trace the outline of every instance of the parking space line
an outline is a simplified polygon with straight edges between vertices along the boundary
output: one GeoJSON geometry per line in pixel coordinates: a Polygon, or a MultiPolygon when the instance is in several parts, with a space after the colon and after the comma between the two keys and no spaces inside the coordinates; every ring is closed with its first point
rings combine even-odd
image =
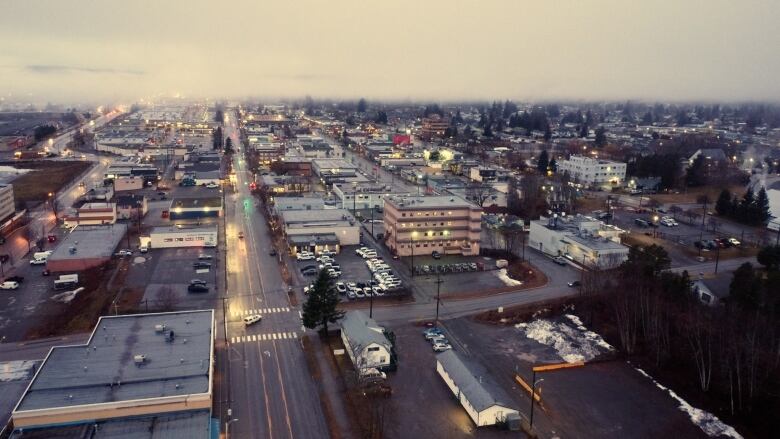
{"type": "Polygon", "coordinates": [[[252,342],[256,341],[256,335],[252,335],[251,337],[251,341],[254,341],[252,342]]]}
{"type": "Polygon", "coordinates": [[[293,334],[293,338],[296,338],[297,340],[297,333],[295,332],[291,333],[293,334]]]}
{"type": "Polygon", "coordinates": [[[236,339],[235,337],[231,337],[231,344],[235,344],[236,343],[236,339]]]}

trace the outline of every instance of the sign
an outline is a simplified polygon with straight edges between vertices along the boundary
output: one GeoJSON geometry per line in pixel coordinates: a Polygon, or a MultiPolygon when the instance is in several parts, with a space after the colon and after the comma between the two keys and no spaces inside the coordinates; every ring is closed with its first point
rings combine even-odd
{"type": "Polygon", "coordinates": [[[500,307],[498,307],[498,313],[503,313],[504,309],[504,307],[502,306],[500,307]]]}
{"type": "Polygon", "coordinates": [[[345,349],[336,349],[333,351],[334,355],[344,355],[345,353],[345,349]]]}

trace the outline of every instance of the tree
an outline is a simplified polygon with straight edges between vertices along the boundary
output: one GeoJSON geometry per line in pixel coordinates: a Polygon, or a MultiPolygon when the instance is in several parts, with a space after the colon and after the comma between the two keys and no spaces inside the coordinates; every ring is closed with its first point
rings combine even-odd
{"type": "Polygon", "coordinates": [[[483,133],[484,136],[487,137],[493,137],[493,134],[490,123],[487,123],[484,128],[483,133]]]}
{"type": "Polygon", "coordinates": [[[368,107],[367,102],[364,98],[362,98],[358,101],[357,108],[357,112],[360,113],[365,113],[368,107]]]}
{"type": "Polygon", "coordinates": [[[768,196],[766,191],[763,186],[759,191],[756,197],[755,202],[754,211],[755,211],[752,224],[759,225],[766,224],[771,217],[770,213],[768,196]]]}
{"type": "Polygon", "coordinates": [[[551,128],[549,124],[547,124],[544,134],[544,139],[547,143],[548,142],[551,140],[552,136],[552,132],[551,128]]]}
{"type": "Polygon", "coordinates": [[[225,141],[225,145],[224,152],[227,154],[231,154],[233,153],[233,149],[232,140],[229,136],[225,141]]]}
{"type": "Polygon", "coordinates": [[[35,127],[34,132],[34,138],[36,142],[44,139],[56,133],[57,129],[55,126],[49,125],[43,125],[35,127]]]}
{"type": "Polygon", "coordinates": [[[473,201],[481,207],[484,207],[485,203],[491,198],[494,190],[491,186],[487,185],[477,182],[472,182],[467,186],[466,190],[466,194],[467,198],[473,201]]]}
{"type": "Polygon", "coordinates": [[[548,153],[546,150],[542,150],[540,154],[539,158],[537,161],[537,169],[541,174],[545,175],[547,171],[549,164],[549,158],[548,153]]]}
{"type": "Polygon", "coordinates": [[[758,308],[761,302],[761,296],[762,284],[760,274],[755,272],[753,265],[747,262],[737,268],[734,272],[730,288],[730,298],[738,305],[744,309],[750,310],[754,310],[758,308]]]}
{"type": "Polygon", "coordinates": [[[702,205],[702,227],[704,227],[704,221],[707,215],[707,206],[711,201],[709,196],[705,194],[698,197],[697,198],[697,202],[702,205]]]}
{"type": "Polygon", "coordinates": [[[223,132],[221,127],[217,127],[213,132],[213,149],[218,150],[222,148],[223,144],[223,132]]]}
{"type": "Polygon", "coordinates": [[[761,265],[765,266],[768,271],[772,271],[780,269],[780,246],[767,246],[762,248],[757,255],[757,260],[761,265]]]}
{"type": "Polygon", "coordinates": [[[339,302],[338,293],[333,286],[331,278],[326,270],[321,270],[314,284],[313,288],[309,291],[307,299],[303,306],[303,325],[311,330],[321,326],[326,336],[328,335],[328,324],[336,322],[344,316],[344,312],[336,309],[339,302]]]}
{"type": "Polygon", "coordinates": [[[704,156],[700,154],[686,170],[685,180],[687,186],[694,187],[704,185],[706,181],[705,176],[705,160],[704,156]]]}
{"type": "Polygon", "coordinates": [[[731,216],[733,209],[732,200],[732,196],[731,192],[727,189],[723,189],[718,198],[716,202],[715,207],[717,214],[723,216],[731,216]]]}
{"type": "Polygon", "coordinates": [[[595,144],[597,147],[601,147],[605,145],[607,141],[606,134],[606,130],[605,128],[600,126],[596,129],[595,134],[595,144]]]}
{"type": "Polygon", "coordinates": [[[428,160],[431,162],[437,162],[441,159],[441,155],[440,151],[436,150],[437,151],[432,151],[429,155],[429,156],[428,160]]]}
{"type": "Polygon", "coordinates": [[[556,158],[552,158],[549,163],[548,168],[552,173],[556,173],[557,171],[557,163],[555,159],[556,158]]]}
{"type": "Polygon", "coordinates": [[[628,276],[637,275],[642,275],[649,278],[657,276],[664,270],[668,269],[671,265],[671,260],[666,250],[661,246],[654,244],[645,247],[639,246],[630,247],[628,258],[622,265],[623,270],[628,276]]]}
{"type": "Polygon", "coordinates": [[[589,134],[589,127],[587,123],[583,123],[581,126],[580,130],[579,137],[583,138],[587,138],[589,134]]]}
{"type": "Polygon", "coordinates": [[[386,124],[388,123],[388,119],[387,115],[385,111],[378,111],[376,116],[375,118],[375,122],[379,124],[386,124]]]}

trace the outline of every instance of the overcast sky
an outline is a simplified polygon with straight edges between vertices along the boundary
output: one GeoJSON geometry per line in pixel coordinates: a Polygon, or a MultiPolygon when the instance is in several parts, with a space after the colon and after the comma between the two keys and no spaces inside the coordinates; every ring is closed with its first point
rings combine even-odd
{"type": "Polygon", "coordinates": [[[422,100],[513,99],[780,100],[780,1],[776,0],[382,0],[197,1],[165,0],[0,0],[0,95],[62,102],[92,100],[133,100],[158,94],[178,93],[195,97],[289,96],[386,98],[422,100]]]}

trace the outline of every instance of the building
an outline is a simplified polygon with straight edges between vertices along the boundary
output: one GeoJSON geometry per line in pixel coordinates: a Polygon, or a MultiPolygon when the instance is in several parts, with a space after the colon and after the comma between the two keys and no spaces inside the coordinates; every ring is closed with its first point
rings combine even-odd
{"type": "Polygon", "coordinates": [[[144,314],[101,317],[88,341],[82,345],[60,346],[51,349],[11,414],[14,427],[21,438],[38,431],[41,437],[180,437],[206,439],[218,433],[210,431],[210,411],[212,407],[215,327],[213,309],[153,314],[144,314]],[[98,423],[137,429],[114,436],[100,430],[98,423]],[[66,432],[79,424],[89,428],[83,436],[60,436],[54,432],[66,432]],[[196,434],[185,436],[174,433],[178,427],[196,434]],[[195,420],[202,424],[196,429],[190,424],[195,420]],[[153,418],[159,417],[159,425],[153,418]]]}
{"type": "Polygon", "coordinates": [[[694,161],[700,156],[703,156],[704,160],[710,165],[717,166],[728,162],[728,159],[723,150],[719,148],[707,148],[703,149],[699,149],[687,159],[687,165],[689,166],[693,165],[694,161]]]}
{"type": "Polygon", "coordinates": [[[319,197],[274,197],[273,201],[274,203],[274,211],[277,213],[289,210],[320,210],[325,208],[325,203],[323,199],[319,197]]]}
{"type": "Polygon", "coordinates": [[[268,142],[254,143],[250,142],[250,149],[254,152],[259,163],[266,165],[279,160],[283,157],[286,151],[284,144],[277,142],[268,142]]]}
{"type": "Polygon", "coordinates": [[[386,198],[383,216],[386,243],[391,250],[400,256],[420,255],[429,254],[434,251],[444,254],[478,255],[480,250],[482,208],[455,196],[423,196],[421,197],[395,197],[386,198]]]}
{"type": "Polygon", "coordinates": [[[312,168],[315,175],[319,177],[322,183],[328,185],[339,182],[343,182],[347,179],[356,177],[358,175],[357,170],[357,166],[342,159],[312,159],[312,168]]]}
{"type": "Polygon", "coordinates": [[[380,208],[384,207],[384,201],[386,197],[403,195],[398,193],[390,194],[391,187],[387,185],[365,182],[355,183],[333,183],[333,194],[339,199],[339,207],[348,210],[362,210],[380,208]]]}
{"type": "Polygon", "coordinates": [[[64,236],[47,260],[46,268],[52,272],[68,272],[81,271],[100,266],[109,261],[127,232],[127,228],[125,224],[118,223],[109,225],[81,225],[76,227],[68,234],[64,236]]]}
{"type": "Polygon", "coordinates": [[[144,195],[132,194],[130,195],[123,195],[117,196],[113,199],[116,205],[117,218],[121,220],[136,219],[141,219],[146,215],[148,208],[147,198],[144,195]]]}
{"type": "Polygon", "coordinates": [[[135,176],[121,176],[123,177],[118,177],[113,180],[115,192],[137,190],[143,189],[145,182],[143,178],[135,176]]]}
{"type": "Polygon", "coordinates": [[[171,220],[182,219],[193,219],[211,217],[217,217],[221,216],[223,207],[222,202],[222,197],[215,197],[189,198],[175,198],[171,200],[171,204],[169,210],[169,216],[171,220]]]}
{"type": "Polygon", "coordinates": [[[149,248],[170,248],[193,247],[216,247],[218,240],[217,226],[212,227],[193,227],[189,228],[171,227],[155,227],[148,236],[140,238],[140,245],[149,248]]]}
{"type": "Polygon", "coordinates": [[[508,401],[499,387],[491,382],[486,371],[471,371],[476,367],[467,364],[452,350],[448,350],[436,355],[436,370],[445,383],[452,392],[477,427],[492,425],[519,420],[519,412],[509,407],[507,403],[501,401],[508,401]]]}
{"type": "Polygon", "coordinates": [[[330,157],[333,155],[334,149],[330,144],[323,142],[314,142],[312,143],[304,143],[300,144],[299,149],[300,153],[303,157],[317,159],[322,159],[330,157]]]}
{"type": "Polygon", "coordinates": [[[597,159],[576,155],[571,155],[568,160],[564,160],[558,163],[558,172],[568,172],[571,178],[574,182],[586,185],[620,185],[625,181],[626,173],[626,165],[625,163],[601,159],[597,159]]]}
{"type": "Polygon", "coordinates": [[[114,224],[117,219],[117,213],[116,204],[111,202],[92,202],[83,204],[74,214],[64,216],[64,224],[68,227],[72,227],[80,225],[91,225],[114,224]]]}
{"type": "Polygon", "coordinates": [[[362,371],[369,368],[389,369],[393,361],[393,346],[385,335],[384,329],[362,311],[348,311],[341,322],[341,337],[347,353],[352,361],[356,371],[362,371]]]}
{"type": "Polygon", "coordinates": [[[15,212],[15,203],[13,187],[11,184],[0,184],[0,223],[1,223],[13,216],[15,212]]]}
{"type": "Polygon", "coordinates": [[[360,241],[360,226],[346,210],[340,209],[327,209],[325,210],[291,210],[280,212],[279,216],[289,243],[294,253],[304,249],[309,249],[312,242],[322,249],[334,249],[333,246],[357,245],[360,241]],[[330,248],[321,248],[329,244],[330,248]]]}
{"type": "Polygon", "coordinates": [[[449,127],[450,123],[449,119],[444,118],[437,114],[434,114],[429,117],[422,118],[422,124],[420,134],[421,139],[428,141],[437,138],[444,138],[446,132],[449,127]]]}
{"type": "Polygon", "coordinates": [[[590,217],[578,215],[573,217],[560,216],[556,215],[550,218],[542,217],[538,220],[531,221],[528,246],[553,256],[563,256],[577,263],[589,266],[603,268],[613,268],[628,259],[629,247],[621,243],[621,238],[625,231],[614,226],[605,224],[598,220],[590,217]]]}

